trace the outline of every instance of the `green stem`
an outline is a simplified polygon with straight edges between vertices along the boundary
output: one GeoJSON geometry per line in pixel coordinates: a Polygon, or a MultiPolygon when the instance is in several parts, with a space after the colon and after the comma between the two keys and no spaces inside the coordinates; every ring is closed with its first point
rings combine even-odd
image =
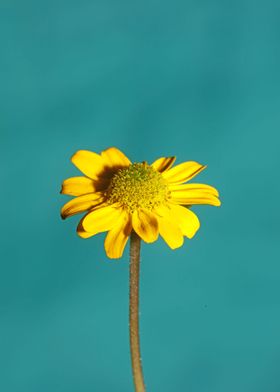
{"type": "Polygon", "coordinates": [[[139,282],[140,260],[140,248],[141,240],[139,236],[133,231],[130,238],[130,292],[129,296],[130,300],[129,307],[129,315],[130,337],[130,343],[131,359],[133,376],[135,388],[135,392],[145,392],[145,388],[142,370],[141,361],[140,349],[139,334],[139,282]]]}

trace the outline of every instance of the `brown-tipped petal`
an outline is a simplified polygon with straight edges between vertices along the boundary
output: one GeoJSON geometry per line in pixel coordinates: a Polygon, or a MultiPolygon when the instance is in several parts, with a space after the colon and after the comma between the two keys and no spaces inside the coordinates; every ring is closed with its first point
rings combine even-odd
{"type": "Polygon", "coordinates": [[[132,216],[132,222],[133,228],[138,235],[147,243],[151,243],[157,240],[159,232],[158,229],[158,221],[156,215],[150,211],[146,209],[141,209],[139,210],[134,212],[132,216]]]}
{"type": "Polygon", "coordinates": [[[93,180],[87,177],[79,176],[77,177],[72,177],[67,179],[63,181],[62,186],[61,193],[64,194],[75,196],[86,195],[84,194],[92,193],[96,191],[93,180]]]}
{"type": "Polygon", "coordinates": [[[101,152],[101,156],[104,162],[105,166],[109,167],[110,168],[123,168],[128,167],[131,163],[131,161],[127,158],[125,154],[115,147],[111,147],[101,152]]]}
{"type": "Polygon", "coordinates": [[[122,255],[130,235],[132,229],[131,216],[124,210],[117,223],[108,233],[106,237],[104,245],[106,253],[108,257],[113,259],[120,258],[122,255]]]}
{"type": "Polygon", "coordinates": [[[157,171],[161,173],[167,170],[172,166],[176,159],[176,157],[162,157],[153,162],[151,166],[157,171]]]}
{"type": "Polygon", "coordinates": [[[163,173],[162,175],[164,179],[166,179],[168,183],[173,184],[180,184],[190,180],[204,169],[207,167],[193,161],[189,161],[180,164],[163,173]]]}
{"type": "Polygon", "coordinates": [[[82,224],[85,231],[87,232],[96,234],[102,232],[110,230],[116,225],[117,225],[122,212],[122,208],[118,208],[114,205],[106,205],[106,206],[96,209],[93,211],[88,213],[84,218],[82,224]]]}
{"type": "Polygon", "coordinates": [[[95,180],[101,175],[105,172],[105,167],[104,162],[100,155],[90,151],[86,150],[79,150],[72,156],[71,160],[74,165],[83,173],[87,176],[95,180]]]}
{"type": "Polygon", "coordinates": [[[83,219],[85,218],[82,218],[77,227],[77,232],[78,236],[84,239],[90,238],[91,237],[95,235],[95,233],[90,233],[85,231],[83,227],[83,219]]]}
{"type": "Polygon", "coordinates": [[[62,219],[65,219],[76,214],[87,211],[96,206],[101,204],[103,201],[103,193],[99,193],[95,192],[97,193],[86,194],[86,195],[79,196],[71,200],[64,205],[61,209],[61,215],[62,219]]]}

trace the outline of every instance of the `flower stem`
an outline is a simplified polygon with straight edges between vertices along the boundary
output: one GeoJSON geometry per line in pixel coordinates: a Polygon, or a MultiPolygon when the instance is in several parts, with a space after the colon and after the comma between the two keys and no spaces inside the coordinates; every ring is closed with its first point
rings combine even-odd
{"type": "Polygon", "coordinates": [[[130,292],[129,296],[130,300],[129,309],[130,342],[130,346],[132,369],[135,388],[135,392],[145,392],[145,388],[142,370],[141,361],[140,349],[139,334],[139,282],[140,260],[140,248],[141,240],[139,236],[133,231],[132,231],[130,239],[130,292]]]}

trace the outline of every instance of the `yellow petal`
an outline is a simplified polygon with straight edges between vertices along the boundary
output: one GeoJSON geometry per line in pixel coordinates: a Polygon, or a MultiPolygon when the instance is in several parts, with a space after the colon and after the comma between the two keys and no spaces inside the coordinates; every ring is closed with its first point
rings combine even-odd
{"type": "Polygon", "coordinates": [[[217,189],[209,185],[204,184],[190,183],[189,184],[185,184],[177,185],[170,184],[168,187],[170,191],[174,192],[195,191],[202,191],[200,192],[211,194],[218,197],[219,195],[217,189]]]}
{"type": "Polygon", "coordinates": [[[79,150],[72,156],[71,160],[74,165],[82,172],[87,176],[93,179],[98,179],[99,176],[103,173],[105,169],[104,162],[100,155],[97,154],[93,152],[85,150],[79,150]]]}
{"type": "Polygon", "coordinates": [[[77,176],[79,177],[72,177],[67,179],[63,181],[62,186],[61,193],[74,196],[78,196],[86,194],[95,192],[96,191],[93,180],[89,178],[81,176],[77,176]]]}
{"type": "Polygon", "coordinates": [[[73,199],[68,202],[62,207],[61,212],[61,217],[64,219],[76,214],[86,211],[102,203],[103,201],[102,193],[96,192],[97,193],[93,193],[80,196],[73,199]]]}
{"type": "Polygon", "coordinates": [[[85,218],[82,218],[82,219],[79,223],[78,227],[77,228],[77,232],[78,236],[79,236],[84,239],[90,238],[91,237],[95,235],[95,233],[90,233],[85,231],[83,227],[83,220],[85,218]]]}
{"type": "Polygon", "coordinates": [[[114,205],[106,205],[106,206],[96,209],[93,211],[88,213],[84,218],[82,222],[83,227],[85,231],[95,234],[109,230],[110,230],[117,224],[122,212],[122,208],[118,208],[114,205]]]}
{"type": "Polygon", "coordinates": [[[133,228],[135,231],[145,242],[150,243],[156,241],[158,237],[159,232],[158,229],[158,223],[157,218],[154,213],[146,209],[141,209],[139,210],[134,212],[132,216],[132,222],[133,228]]]}
{"type": "Polygon", "coordinates": [[[190,205],[203,204],[207,205],[220,206],[221,204],[220,200],[215,196],[209,193],[195,190],[179,191],[180,190],[171,192],[171,201],[175,202],[177,204],[190,205]]]}
{"type": "Polygon", "coordinates": [[[168,182],[174,184],[178,184],[183,183],[190,180],[204,169],[207,167],[193,161],[188,161],[180,164],[165,172],[162,175],[168,182]]]}
{"type": "Polygon", "coordinates": [[[163,172],[167,170],[172,166],[175,161],[176,157],[162,157],[153,162],[151,166],[157,171],[162,173],[163,172]]]}
{"type": "Polygon", "coordinates": [[[171,249],[175,249],[180,247],[183,245],[184,239],[181,229],[179,227],[178,223],[172,219],[172,216],[169,209],[165,207],[160,207],[162,208],[157,209],[157,213],[159,226],[159,233],[171,249]]]}
{"type": "Polygon", "coordinates": [[[200,227],[200,223],[198,218],[195,213],[188,209],[188,208],[180,206],[181,205],[170,205],[171,214],[175,220],[178,224],[180,229],[181,229],[183,235],[187,236],[188,238],[192,238],[200,227]]]}
{"type": "Polygon", "coordinates": [[[108,233],[106,237],[104,245],[105,247],[106,253],[109,258],[120,258],[122,255],[126,244],[130,235],[132,228],[131,220],[130,216],[127,212],[123,211],[122,215],[119,219],[117,224],[108,233]]]}
{"type": "Polygon", "coordinates": [[[118,149],[114,147],[111,147],[101,152],[101,156],[103,159],[106,166],[111,168],[112,167],[120,168],[124,167],[128,167],[131,163],[131,162],[125,155],[125,154],[118,149]]]}

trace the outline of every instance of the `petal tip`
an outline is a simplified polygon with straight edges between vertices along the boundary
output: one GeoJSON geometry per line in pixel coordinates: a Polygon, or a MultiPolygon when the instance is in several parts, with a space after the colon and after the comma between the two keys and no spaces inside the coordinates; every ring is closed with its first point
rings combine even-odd
{"type": "Polygon", "coordinates": [[[121,255],[117,255],[117,256],[113,254],[109,253],[106,251],[105,250],[106,255],[110,260],[114,260],[114,261],[119,259],[123,256],[121,255]]]}
{"type": "Polygon", "coordinates": [[[180,244],[172,245],[172,247],[169,243],[168,246],[171,248],[169,249],[175,250],[183,246],[184,242],[184,239],[180,244]]]}
{"type": "Polygon", "coordinates": [[[70,158],[70,160],[73,164],[74,162],[73,161],[75,158],[82,150],[78,150],[74,152],[70,158]]]}

